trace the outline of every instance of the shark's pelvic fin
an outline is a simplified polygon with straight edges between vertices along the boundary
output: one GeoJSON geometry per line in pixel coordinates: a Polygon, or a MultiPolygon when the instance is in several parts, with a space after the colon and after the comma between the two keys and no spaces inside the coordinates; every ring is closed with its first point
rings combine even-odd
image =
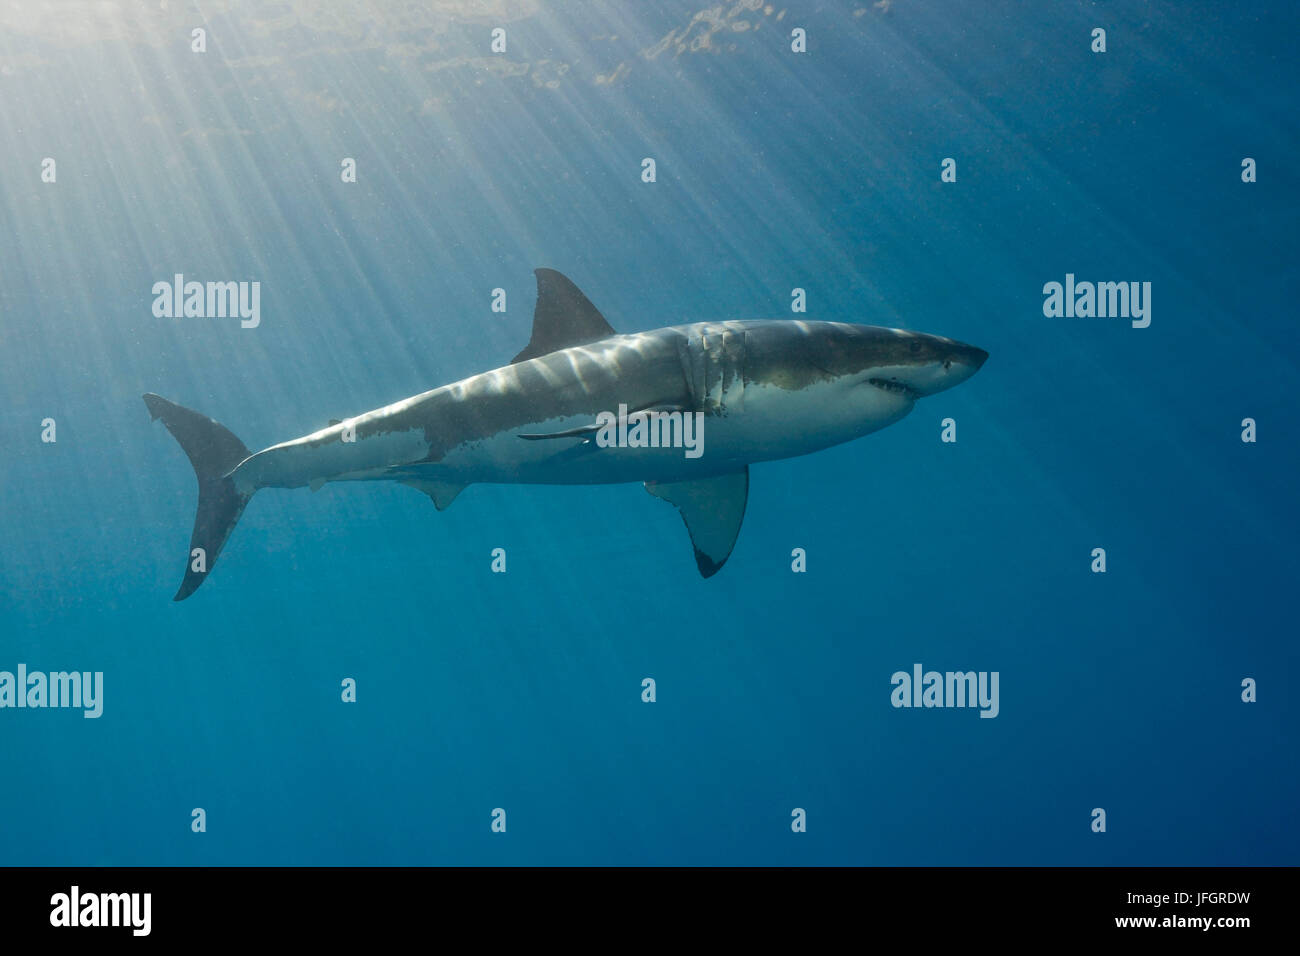
{"type": "Polygon", "coordinates": [[[152,418],[161,420],[189,457],[198,479],[199,492],[197,509],[184,578],[173,600],[180,601],[192,594],[205,580],[252,494],[240,494],[229,475],[250,453],[243,443],[222,425],[192,410],[182,407],[150,392],[143,396],[152,418]]]}
{"type": "Polygon", "coordinates": [[[645,482],[647,492],[676,505],[683,519],[693,544],[699,572],[706,579],[719,571],[732,552],[742,524],[747,502],[748,466],[740,471],[712,478],[670,483],[645,482]]]}
{"type": "Polygon", "coordinates": [[[415,479],[402,481],[402,483],[423,493],[432,499],[438,511],[446,510],[467,485],[415,479]]]}
{"type": "Polygon", "coordinates": [[[605,338],[615,334],[614,330],[586,296],[565,276],[554,270],[542,268],[535,270],[538,293],[531,338],[527,347],[513,358],[511,365],[553,352],[605,338]]]}

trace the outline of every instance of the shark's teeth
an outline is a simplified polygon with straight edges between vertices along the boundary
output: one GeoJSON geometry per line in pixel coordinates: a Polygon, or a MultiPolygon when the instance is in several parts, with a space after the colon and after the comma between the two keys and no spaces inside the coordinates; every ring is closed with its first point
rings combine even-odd
{"type": "Polygon", "coordinates": [[[886,391],[895,392],[913,397],[916,395],[911,388],[903,383],[897,381],[877,378],[870,378],[869,384],[886,391]]]}

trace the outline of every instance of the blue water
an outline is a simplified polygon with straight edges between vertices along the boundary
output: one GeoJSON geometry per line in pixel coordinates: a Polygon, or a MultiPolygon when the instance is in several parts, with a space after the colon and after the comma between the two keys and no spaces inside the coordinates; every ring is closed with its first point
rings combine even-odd
{"type": "Polygon", "coordinates": [[[189,5],[80,4],[56,19],[20,3],[0,15],[0,669],[103,671],[105,712],[0,709],[0,864],[1294,864],[1298,861],[1295,642],[1297,382],[1292,267],[1297,255],[1294,4],[830,3],[721,6],[701,21],[692,3],[377,4],[365,18],[334,4],[232,2],[207,20],[189,5]],[[808,318],[856,321],[950,335],[991,352],[983,371],[880,433],[818,454],[754,467],[746,523],[728,566],[701,580],[678,516],[637,487],[472,486],[443,514],[411,489],[370,484],[258,494],[207,584],[175,605],[196,497],[191,465],[139,399],[148,390],[205,412],[257,448],[508,361],[528,341],[536,266],[568,274],[621,332],[720,318],[790,318],[791,289],[807,290],[808,318]],[[151,286],[173,277],[262,282],[261,323],[153,317],[151,286]],[[1042,286],[1065,277],[1152,282],[1152,323],[1044,317],[1042,286]],[[892,708],[890,675],[925,668],[1000,672],[1000,711],[892,708]],[[208,52],[190,52],[190,29],[207,24],[208,52]],[[507,53],[488,52],[492,27],[507,29],[507,53]],[[790,52],[792,28],[807,30],[807,54],[790,52]],[[1092,28],[1107,29],[1107,53],[1090,52],[1092,28]],[[942,158],[957,159],[957,182],[940,183],[942,158]],[[1241,182],[1242,158],[1257,159],[1258,183],[1241,182]],[[358,182],[341,182],[342,158],[357,160],[358,182]],[[957,421],[958,442],[939,441],[942,419],[957,421]],[[642,158],[657,160],[657,183],[641,182],[642,158]],[[489,570],[496,547],[507,549],[508,573],[489,570]],[[1244,417],[1258,422],[1258,442],[1240,441],[1244,417]],[[807,573],[791,573],[794,547],[807,550],[807,573]],[[791,832],[792,809],[807,811],[807,833],[791,832]],[[490,831],[492,809],[506,809],[507,832],[490,831]],[[57,160],[57,182],[41,182],[43,158],[57,160]]]}

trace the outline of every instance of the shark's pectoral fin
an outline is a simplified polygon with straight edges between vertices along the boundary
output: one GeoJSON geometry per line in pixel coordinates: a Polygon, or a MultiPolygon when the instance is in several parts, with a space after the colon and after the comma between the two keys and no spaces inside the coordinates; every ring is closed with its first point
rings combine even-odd
{"type": "Polygon", "coordinates": [[[531,338],[527,347],[514,357],[512,365],[546,354],[612,336],[615,332],[598,310],[570,280],[556,270],[538,268],[535,272],[538,295],[531,338]]]}
{"type": "Polygon", "coordinates": [[[694,548],[698,567],[702,576],[707,578],[719,571],[732,552],[742,524],[747,502],[748,482],[748,468],[718,477],[671,483],[645,482],[647,492],[675,505],[684,520],[694,548]]]}
{"type": "Polygon", "coordinates": [[[467,485],[435,481],[413,479],[400,482],[415,489],[430,497],[439,511],[446,510],[467,485]]]}

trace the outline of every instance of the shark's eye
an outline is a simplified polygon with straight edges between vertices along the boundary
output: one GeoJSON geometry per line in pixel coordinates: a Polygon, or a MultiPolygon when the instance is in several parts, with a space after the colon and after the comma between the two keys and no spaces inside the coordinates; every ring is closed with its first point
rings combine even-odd
{"type": "Polygon", "coordinates": [[[912,339],[909,343],[909,349],[913,354],[918,353],[921,349],[921,342],[916,339],[912,339]]]}
{"type": "Polygon", "coordinates": [[[943,364],[944,370],[948,370],[951,368],[952,360],[950,359],[946,359],[943,364]]]}

